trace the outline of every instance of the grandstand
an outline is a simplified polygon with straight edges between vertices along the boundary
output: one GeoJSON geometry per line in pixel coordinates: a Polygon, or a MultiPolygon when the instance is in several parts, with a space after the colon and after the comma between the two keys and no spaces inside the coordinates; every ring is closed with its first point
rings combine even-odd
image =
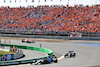
{"type": "Polygon", "coordinates": [[[41,1],[42,0],[23,0],[23,3],[22,0],[10,0],[9,3],[10,3],[9,5],[7,4],[8,2],[7,0],[1,0],[0,4],[1,2],[3,5],[1,4],[0,11],[0,33],[3,34],[14,34],[31,35],[53,35],[66,36],[71,35],[72,32],[77,32],[82,34],[82,36],[87,36],[100,37],[100,2],[96,3],[98,2],[96,0],[95,4],[91,3],[88,5],[84,5],[82,0],[81,0],[79,4],[76,2],[75,1],[77,0],[74,0],[73,4],[71,6],[70,3],[71,3],[70,0],[53,0],[49,1],[45,0],[41,1]],[[16,7],[16,4],[20,4],[18,5],[16,7]],[[55,2],[58,1],[57,3],[55,2]],[[49,2],[51,3],[48,3],[49,2]]]}

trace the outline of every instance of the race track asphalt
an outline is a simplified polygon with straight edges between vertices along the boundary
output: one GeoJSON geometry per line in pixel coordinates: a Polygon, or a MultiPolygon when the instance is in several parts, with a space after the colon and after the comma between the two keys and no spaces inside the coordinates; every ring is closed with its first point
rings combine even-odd
{"type": "MultiPolygon", "coordinates": [[[[57,62],[59,63],[55,63],[43,65],[36,65],[32,64],[32,65],[30,64],[18,65],[8,66],[11,67],[17,67],[15,66],[20,67],[87,67],[91,66],[100,65],[100,46],[94,46],[96,45],[92,46],[94,45],[91,46],[86,44],[100,44],[100,41],[90,41],[76,40],[70,40],[62,42],[43,42],[39,41],[41,42],[31,43],[22,43],[21,40],[11,40],[11,44],[15,44],[26,45],[40,47],[40,44],[42,44],[42,47],[45,48],[50,49],[55,52],[58,56],[59,54],[58,58],[63,55],[65,54],[70,50],[72,50],[76,52],[76,57],[74,58],[62,58],[62,59],[57,62]],[[85,45],[80,45],[80,44],[84,44],[85,45]]],[[[25,54],[29,55],[28,54],[26,54],[30,52],[26,50],[25,53],[25,54]]],[[[35,55],[36,57],[38,56],[36,55],[35,55]]]]}

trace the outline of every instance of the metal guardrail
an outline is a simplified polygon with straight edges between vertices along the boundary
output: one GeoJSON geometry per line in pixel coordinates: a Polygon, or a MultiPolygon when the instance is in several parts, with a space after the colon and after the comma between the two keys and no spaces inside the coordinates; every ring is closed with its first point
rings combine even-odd
{"type": "MultiPolygon", "coordinates": [[[[71,32],[69,31],[64,31],[60,32],[58,31],[54,31],[48,32],[50,31],[39,32],[27,30],[23,31],[24,30],[20,31],[18,30],[14,31],[12,30],[8,30],[2,29],[4,30],[0,30],[0,34],[13,34],[26,35],[42,35],[55,36],[70,36],[71,34],[71,32]]],[[[100,37],[100,33],[96,32],[95,33],[91,32],[93,33],[89,32],[81,32],[83,37],[100,37]]]]}
{"type": "Polygon", "coordinates": [[[64,36],[52,36],[40,35],[21,35],[17,34],[19,35],[13,34],[14,35],[10,34],[12,35],[4,34],[0,34],[1,37],[12,37],[25,38],[41,38],[54,39],[60,39],[73,40],[100,40],[100,37],[76,37],[64,36]]]}

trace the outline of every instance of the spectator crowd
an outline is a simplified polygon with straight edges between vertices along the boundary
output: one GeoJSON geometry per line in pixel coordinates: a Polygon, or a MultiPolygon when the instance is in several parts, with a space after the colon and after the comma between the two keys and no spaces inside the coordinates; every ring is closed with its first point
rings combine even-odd
{"type": "Polygon", "coordinates": [[[100,5],[88,6],[89,5],[81,7],[76,5],[73,7],[66,5],[68,6],[62,6],[56,5],[50,6],[44,5],[46,6],[29,7],[25,8],[27,7],[12,8],[8,7],[0,7],[0,30],[11,30],[15,31],[18,30],[19,32],[28,30],[29,31],[39,32],[38,33],[49,31],[48,32],[55,31],[64,32],[62,31],[75,32],[87,32],[85,33],[89,32],[96,33],[94,32],[100,33],[100,5]]]}

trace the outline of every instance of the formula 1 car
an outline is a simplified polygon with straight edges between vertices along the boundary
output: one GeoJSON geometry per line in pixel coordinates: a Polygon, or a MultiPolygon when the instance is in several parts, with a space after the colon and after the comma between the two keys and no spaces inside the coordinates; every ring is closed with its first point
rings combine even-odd
{"type": "Polygon", "coordinates": [[[54,55],[52,57],[52,62],[57,63],[58,61],[57,57],[54,55]]]}
{"type": "Polygon", "coordinates": [[[71,58],[69,57],[75,57],[76,55],[77,54],[73,51],[68,51],[68,53],[64,55],[65,59],[67,57],[71,58]]]}
{"type": "Polygon", "coordinates": [[[47,57],[46,57],[42,59],[40,59],[34,62],[36,64],[34,65],[43,64],[50,64],[52,62],[57,63],[58,61],[56,57],[54,56],[53,58],[47,57]]]}
{"type": "Polygon", "coordinates": [[[35,43],[35,42],[30,40],[24,39],[22,39],[22,42],[31,43],[35,43]]]}
{"type": "Polygon", "coordinates": [[[45,58],[41,59],[40,59],[36,61],[35,60],[35,65],[42,64],[47,64],[51,63],[51,60],[48,60],[45,58]]]}

